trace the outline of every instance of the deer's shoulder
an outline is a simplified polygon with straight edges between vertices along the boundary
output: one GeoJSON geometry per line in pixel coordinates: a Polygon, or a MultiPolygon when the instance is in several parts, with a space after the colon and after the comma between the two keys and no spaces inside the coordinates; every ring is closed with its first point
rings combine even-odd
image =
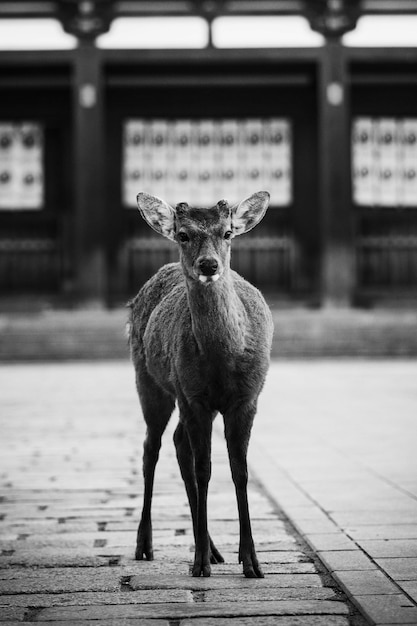
{"type": "Polygon", "coordinates": [[[142,287],[136,296],[128,304],[130,311],[129,320],[130,336],[134,330],[138,336],[143,336],[149,320],[154,310],[158,308],[162,301],[169,299],[177,300],[180,294],[186,294],[185,281],[181,267],[179,263],[172,263],[164,266],[157,271],[142,287]]]}

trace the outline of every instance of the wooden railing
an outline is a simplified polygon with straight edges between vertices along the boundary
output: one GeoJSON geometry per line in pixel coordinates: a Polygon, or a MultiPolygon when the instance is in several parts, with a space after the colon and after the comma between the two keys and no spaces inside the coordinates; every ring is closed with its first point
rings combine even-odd
{"type": "Polygon", "coordinates": [[[357,244],[356,254],[357,258],[357,277],[358,285],[364,287],[404,287],[417,286],[417,235],[390,235],[386,236],[368,236],[360,238],[357,244]]]}
{"type": "MultiPolygon", "coordinates": [[[[293,281],[294,263],[294,246],[291,237],[272,237],[248,237],[236,238],[232,245],[232,268],[241,274],[252,283],[260,287],[283,290],[290,289],[293,281]]],[[[167,240],[150,237],[132,239],[128,242],[127,249],[129,281],[131,289],[142,284],[163,264],[179,260],[177,247],[167,240]]]]}
{"type": "Polygon", "coordinates": [[[62,280],[62,263],[60,251],[56,241],[50,238],[24,239],[0,238],[0,290],[5,293],[34,292],[55,292],[59,290],[62,280]]]}

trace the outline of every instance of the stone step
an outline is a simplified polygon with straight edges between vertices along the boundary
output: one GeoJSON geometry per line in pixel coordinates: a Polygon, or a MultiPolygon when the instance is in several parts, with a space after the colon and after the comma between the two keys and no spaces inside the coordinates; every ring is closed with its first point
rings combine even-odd
{"type": "MultiPolygon", "coordinates": [[[[372,358],[391,357],[417,357],[417,313],[413,310],[377,310],[367,311],[351,309],[347,310],[319,310],[280,308],[276,305],[272,307],[275,326],[272,354],[274,358],[368,357],[372,358]]],[[[125,331],[127,311],[121,308],[114,310],[83,310],[43,311],[32,314],[0,314],[0,360],[4,362],[54,360],[126,359],[130,356],[125,331]]]]}

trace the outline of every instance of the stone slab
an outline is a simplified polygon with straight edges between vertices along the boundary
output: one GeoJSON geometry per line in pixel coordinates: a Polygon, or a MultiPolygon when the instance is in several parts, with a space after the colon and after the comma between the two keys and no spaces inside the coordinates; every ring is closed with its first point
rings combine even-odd
{"type": "Polygon", "coordinates": [[[392,582],[384,573],[376,569],[375,570],[349,571],[337,571],[333,572],[333,576],[340,585],[347,595],[351,596],[364,595],[394,595],[399,593],[399,587],[392,582]]]}
{"type": "Polygon", "coordinates": [[[381,558],[375,559],[376,563],[385,571],[387,572],[390,577],[397,581],[417,581],[417,558],[413,557],[409,558],[381,558]]]}
{"type": "Polygon", "coordinates": [[[379,625],[394,624],[405,626],[407,624],[417,624],[417,609],[416,605],[408,600],[404,594],[397,595],[381,595],[355,596],[353,599],[354,603],[358,605],[368,618],[374,623],[379,625]]]}
{"type": "MultiPolygon", "coordinates": [[[[105,605],[134,604],[159,604],[165,602],[169,603],[176,602],[192,602],[193,599],[191,590],[173,589],[152,589],[136,591],[92,592],[61,593],[51,594],[39,594],[35,593],[18,595],[0,595],[0,605],[8,605],[18,607],[39,607],[41,608],[50,607],[105,605]]],[[[321,599],[319,597],[307,599],[321,599]]],[[[329,599],[329,593],[326,598],[329,599]]]]}
{"type": "Polygon", "coordinates": [[[305,534],[304,537],[313,550],[320,551],[359,550],[358,546],[342,532],[337,533],[321,534],[314,533],[312,534],[305,534]]]}
{"type": "Polygon", "coordinates": [[[401,581],[399,584],[402,589],[417,603],[417,581],[401,581]]]}
{"type": "Polygon", "coordinates": [[[348,570],[360,571],[363,570],[372,570],[376,569],[375,564],[362,552],[358,550],[350,551],[322,551],[318,552],[319,558],[330,572],[348,570]]]}
{"type": "Polygon", "coordinates": [[[24,619],[26,613],[26,609],[21,607],[7,606],[2,606],[0,598],[0,623],[12,621],[15,622],[22,622],[24,619]]]}
{"type": "Polygon", "coordinates": [[[339,534],[340,530],[333,522],[326,518],[319,520],[308,519],[298,520],[295,516],[291,516],[291,520],[294,525],[299,533],[303,536],[313,534],[329,534],[334,533],[339,534]]]}
{"type": "MultiPolygon", "coordinates": [[[[91,626],[120,626],[145,626],[170,626],[170,621],[163,619],[142,618],[137,618],[123,619],[123,622],[118,622],[115,624],[110,621],[105,619],[101,620],[95,620],[91,622],[91,626]]],[[[45,621],[35,621],[40,626],[81,626],[79,621],[67,620],[63,621],[59,620],[45,621]]],[[[22,622],[20,621],[7,621],[1,622],[1,626],[21,626],[22,622]]],[[[23,622],[26,624],[29,622],[23,622]]]]}
{"type": "Polygon", "coordinates": [[[271,601],[294,600],[336,600],[338,599],[333,589],[329,587],[317,588],[301,588],[297,587],[289,588],[278,588],[270,587],[266,588],[257,587],[256,589],[252,588],[240,589],[221,589],[204,591],[202,597],[204,602],[245,602],[250,598],[251,601],[271,601]]]}
{"type": "MultiPolygon", "coordinates": [[[[341,616],[320,615],[322,616],[306,616],[301,617],[293,616],[256,616],[256,626],[349,626],[349,619],[341,616]]],[[[221,617],[219,618],[198,618],[190,620],[186,619],[181,622],[181,626],[254,626],[254,622],[252,617],[227,618],[221,617]]]]}
{"type": "Polygon", "coordinates": [[[38,550],[35,549],[31,550],[23,550],[15,552],[9,556],[0,556],[0,568],[15,567],[23,567],[27,568],[34,567],[54,568],[67,567],[105,567],[109,565],[110,561],[109,557],[101,556],[94,554],[93,548],[89,551],[86,550],[56,549],[43,548],[38,550]]]}
{"type": "Polygon", "coordinates": [[[120,590],[121,572],[119,568],[109,568],[89,569],[69,568],[39,571],[17,569],[0,570],[0,594],[14,594],[55,593],[95,591],[116,591],[120,590]]]}
{"type": "Polygon", "coordinates": [[[417,523],[411,524],[388,524],[362,525],[353,525],[346,528],[346,533],[356,541],[362,540],[372,539],[417,539],[417,523]]]}
{"type": "Polygon", "coordinates": [[[283,574],[269,575],[262,579],[247,579],[243,577],[226,576],[218,577],[217,576],[194,578],[190,576],[167,576],[162,574],[158,576],[153,575],[149,576],[137,575],[132,575],[129,580],[128,585],[133,590],[158,588],[161,589],[189,589],[198,591],[205,590],[231,589],[252,591],[254,589],[270,587],[277,588],[292,588],[296,589],[311,588],[323,588],[323,583],[321,578],[317,573],[305,574],[283,574]]]}
{"type": "Polygon", "coordinates": [[[414,503],[410,497],[410,504],[409,508],[402,510],[386,510],[382,511],[378,510],[358,511],[341,511],[333,512],[332,516],[336,523],[343,529],[355,525],[374,525],[382,522],[384,525],[407,524],[412,524],[416,522],[417,518],[417,502],[414,503]]]}
{"type": "Polygon", "coordinates": [[[278,602],[272,601],[238,603],[234,602],[228,604],[220,603],[196,603],[182,604],[178,603],[145,605],[131,605],[80,607],[53,607],[42,610],[35,616],[35,621],[53,621],[58,619],[62,621],[70,620],[75,621],[107,619],[146,618],[182,619],[189,617],[218,617],[277,615],[348,615],[348,609],[345,603],[330,601],[307,601],[286,600],[278,602]]]}
{"type": "Polygon", "coordinates": [[[410,539],[400,539],[390,540],[386,539],[382,540],[363,540],[363,539],[358,542],[362,549],[366,551],[372,558],[401,558],[399,557],[408,558],[413,557],[417,558],[417,539],[414,540],[410,539]]]}

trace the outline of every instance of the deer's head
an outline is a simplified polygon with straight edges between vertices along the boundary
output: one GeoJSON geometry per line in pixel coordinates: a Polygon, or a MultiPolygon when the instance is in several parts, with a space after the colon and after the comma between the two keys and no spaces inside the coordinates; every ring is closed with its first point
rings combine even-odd
{"type": "Polygon", "coordinates": [[[138,206],[143,218],[155,231],[172,240],[177,242],[180,248],[181,261],[185,275],[189,279],[199,281],[203,284],[208,285],[215,283],[230,266],[230,247],[232,238],[249,231],[261,221],[269,205],[269,192],[260,191],[232,207],[224,200],[220,200],[213,208],[194,208],[183,202],[176,205],[175,209],[161,199],[145,193],[139,193],[137,197],[138,206]]]}

